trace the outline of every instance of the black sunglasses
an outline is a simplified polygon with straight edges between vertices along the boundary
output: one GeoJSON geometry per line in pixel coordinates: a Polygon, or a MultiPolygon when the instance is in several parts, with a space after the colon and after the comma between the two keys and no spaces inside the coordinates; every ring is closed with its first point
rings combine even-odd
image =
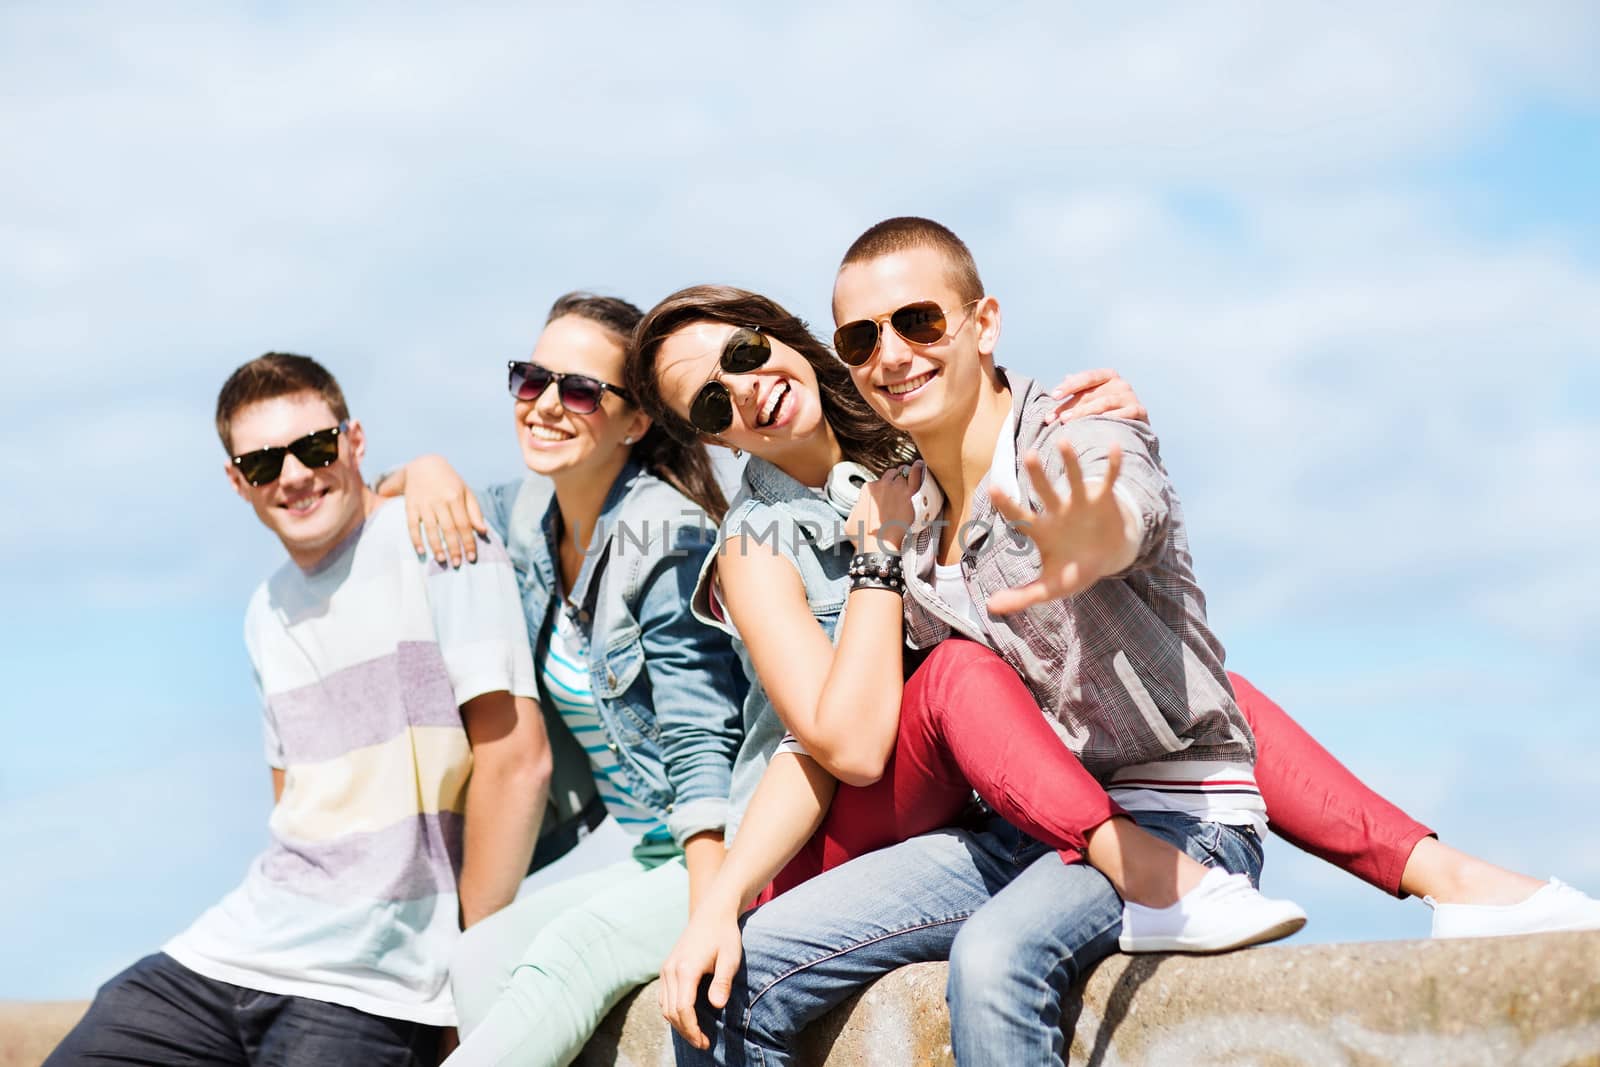
{"type": "MultiPolygon", "coordinates": [[[[887,320],[896,333],[908,342],[922,346],[932,345],[947,336],[947,317],[940,305],[932,301],[920,301],[901,307],[887,316],[887,320]]],[[[834,334],[834,349],[839,358],[849,366],[862,366],[870,360],[877,350],[880,340],[880,320],[860,319],[839,327],[834,334]]],[[[964,305],[960,310],[966,310],[981,301],[981,297],[964,305]]]]}
{"type": "Polygon", "coordinates": [[[590,414],[599,409],[603,393],[610,391],[629,404],[635,403],[630,394],[622,388],[582,374],[555,372],[537,363],[524,361],[508,361],[509,391],[514,398],[523,401],[537,400],[553,382],[557,383],[557,394],[561,407],[566,411],[578,414],[590,414]]]}
{"type": "MultiPolygon", "coordinates": [[[[710,435],[718,435],[732,425],[732,398],[726,386],[715,378],[719,371],[714,371],[711,379],[701,386],[690,405],[689,420],[695,429],[710,435]]],[[[770,340],[753,329],[740,328],[735,330],[723,344],[718,360],[720,373],[749,373],[768,362],[772,352],[770,340]]]]}
{"type": "Polygon", "coordinates": [[[254,488],[269,484],[279,478],[285,457],[291,452],[304,467],[318,469],[329,466],[338,458],[339,450],[338,436],[348,431],[348,421],[341,421],[338,426],[310,433],[284,445],[267,447],[231,457],[232,462],[246,481],[254,488]]]}

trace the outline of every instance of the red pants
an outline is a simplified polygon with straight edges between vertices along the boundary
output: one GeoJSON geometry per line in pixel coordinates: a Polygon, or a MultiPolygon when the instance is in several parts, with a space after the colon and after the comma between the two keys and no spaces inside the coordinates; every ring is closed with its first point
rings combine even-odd
{"type": "MultiPolygon", "coordinates": [[[[763,901],[853,857],[953,823],[975,790],[995,811],[1018,828],[1058,850],[1067,863],[1082,859],[1088,832],[1122,810],[1058,738],[1020,677],[993,651],[972,641],[953,639],[939,644],[905,684],[896,747],[880,780],[865,788],[842,785],[816,834],[757,900],[763,901]]],[[[1256,780],[1266,802],[1271,827],[1287,840],[1387,892],[1400,896],[1399,879],[1412,849],[1430,831],[1368,788],[1295,723],[1285,712],[1238,675],[1229,674],[1239,703],[1257,738],[1256,780]]]]}
{"type": "Polygon", "coordinates": [[[1257,748],[1256,781],[1267,806],[1270,828],[1287,841],[1386,892],[1403,897],[1400,887],[1402,872],[1417,842],[1434,832],[1373,791],[1328,752],[1289,715],[1242,676],[1228,672],[1237,700],[1255,735],[1257,748]]]}

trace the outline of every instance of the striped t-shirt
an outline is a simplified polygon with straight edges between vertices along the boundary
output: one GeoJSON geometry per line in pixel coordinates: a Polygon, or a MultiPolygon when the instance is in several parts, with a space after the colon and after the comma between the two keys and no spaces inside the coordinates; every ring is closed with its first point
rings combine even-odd
{"type": "Polygon", "coordinates": [[[264,703],[267,762],[285,772],[285,787],[269,821],[270,845],[252,864],[243,883],[164,948],[181,964],[207,977],[260,991],[313,998],[381,1016],[435,1025],[454,1024],[446,968],[458,931],[457,877],[462,855],[465,787],[473,759],[458,707],[477,695],[498,691],[537,697],[523,611],[510,561],[498,540],[480,546],[477,565],[453,569],[418,559],[406,532],[403,506],[397,502],[378,508],[359,531],[308,572],[289,562],[255,592],[246,615],[246,641],[264,703]]]}
{"type": "Polygon", "coordinates": [[[623,829],[646,845],[672,843],[671,833],[661,819],[637,802],[619,765],[618,751],[595,710],[589,670],[586,638],[564,610],[557,609],[554,616],[541,669],[547,695],[567,727],[588,754],[598,792],[608,812],[623,829]]]}

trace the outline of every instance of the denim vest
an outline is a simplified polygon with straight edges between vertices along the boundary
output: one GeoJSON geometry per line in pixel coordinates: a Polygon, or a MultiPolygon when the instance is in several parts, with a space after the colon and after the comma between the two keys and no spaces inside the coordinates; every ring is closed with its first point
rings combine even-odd
{"type": "Polygon", "coordinates": [[[848,567],[855,549],[844,537],[843,517],[824,497],[760,458],[751,457],[745,466],[740,485],[718,534],[718,550],[704,561],[694,595],[694,614],[704,623],[730,635],[749,684],[743,707],[744,738],[734,759],[726,834],[731,839],[770,759],[786,731],[751,664],[748,651],[729,621],[718,618],[712,611],[710,600],[713,564],[733,538],[745,537],[748,551],[772,551],[792,562],[800,575],[812,613],[833,640],[849,593],[848,567]]]}
{"type": "MultiPolygon", "coordinates": [[[[560,515],[549,482],[536,476],[491,488],[484,495],[485,515],[505,541],[516,570],[530,634],[536,638],[536,668],[541,664],[553,611],[564,611],[586,639],[594,707],[635,800],[664,820],[679,844],[695,833],[722,829],[726,820],[733,758],[740,744],[739,709],[748,688],[727,635],[699,624],[688,608],[696,580],[713,544],[713,532],[700,509],[675,489],[632,462],[611,486],[573,590],[556,599],[560,515]]],[[[562,808],[576,768],[563,775],[560,764],[574,762],[571,750],[562,745],[552,801],[562,808]]],[[[589,791],[593,791],[587,757],[579,746],[576,755],[589,791]]]]}

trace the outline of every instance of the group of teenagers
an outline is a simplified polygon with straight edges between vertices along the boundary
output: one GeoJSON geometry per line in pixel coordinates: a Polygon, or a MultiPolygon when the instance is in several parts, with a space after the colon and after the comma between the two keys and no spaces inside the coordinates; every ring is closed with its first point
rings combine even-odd
{"type": "Polygon", "coordinates": [[[271,353],[240,367],[222,388],[216,415],[230,481],[290,556],[254,594],[245,621],[275,792],[270,844],[235,890],[169,943],[108,982],[47,1064],[390,1064],[568,1064],[621,997],[655,977],[679,1064],[793,1064],[803,1028],[876,978],[906,963],[946,959],[953,1054],[960,1065],[1064,1063],[1063,998],[1083,971],[1111,952],[1222,952],[1287,936],[1306,922],[1299,907],[1256,890],[1267,828],[1389,894],[1430,902],[1435,936],[1479,936],[1600,927],[1600,902],[1556,880],[1543,882],[1458,851],[1360,781],[1249,681],[1226,670],[1193,570],[1182,510],[1138,396],[1112,372],[1082,372],[1050,388],[996,363],[1002,316],[965,243],[939,222],[903,216],[871,226],[846,251],[834,285],[832,346],[767,296],[725,286],[690,286],[644,312],[620,299],[575,292],[557,300],[529,358],[508,365],[515,435],[530,475],[474,493],[442,457],[426,456],[363,484],[364,435],[331,374],[308,357],[271,353]],[[608,815],[636,842],[627,861],[517,894],[523,876],[565,852],[608,815]],[[744,457],[731,501],[711,450],[744,457]]]}

